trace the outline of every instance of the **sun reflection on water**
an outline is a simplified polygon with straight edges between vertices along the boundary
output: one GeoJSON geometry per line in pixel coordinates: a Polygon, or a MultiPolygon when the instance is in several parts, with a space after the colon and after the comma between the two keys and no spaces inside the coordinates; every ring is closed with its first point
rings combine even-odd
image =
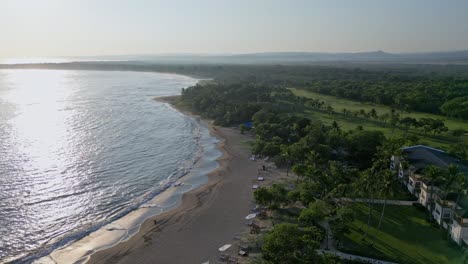
{"type": "Polygon", "coordinates": [[[199,147],[193,133],[193,124],[178,113],[167,107],[152,100],[153,96],[179,93],[181,87],[195,84],[193,79],[146,73],[40,70],[0,70],[0,263],[10,257],[16,257],[52,246],[56,246],[55,242],[65,243],[87,233],[91,227],[112,220],[131,210],[150,195],[156,194],[160,185],[169,175],[179,176],[181,165],[192,159],[199,147]]]}
{"type": "Polygon", "coordinates": [[[12,71],[7,73],[4,80],[7,84],[11,83],[15,86],[7,90],[6,94],[2,95],[3,100],[12,105],[15,109],[15,115],[8,122],[12,127],[16,141],[20,143],[19,150],[23,150],[34,168],[49,169],[56,164],[60,159],[60,153],[64,151],[60,143],[67,133],[67,124],[66,119],[70,117],[70,113],[66,111],[67,105],[67,99],[73,91],[73,85],[70,85],[68,76],[71,72],[63,71],[51,71],[28,70],[24,71],[12,71]]]}

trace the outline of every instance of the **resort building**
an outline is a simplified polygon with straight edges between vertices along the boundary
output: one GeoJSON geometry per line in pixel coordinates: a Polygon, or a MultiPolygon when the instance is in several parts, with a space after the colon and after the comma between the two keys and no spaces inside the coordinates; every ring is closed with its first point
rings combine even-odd
{"type": "Polygon", "coordinates": [[[424,206],[431,214],[433,218],[438,224],[449,232],[452,239],[460,245],[468,245],[468,202],[466,202],[466,197],[462,198],[462,194],[450,192],[452,190],[443,190],[443,182],[431,180],[424,176],[425,168],[431,165],[446,171],[451,164],[456,165],[460,171],[468,177],[468,163],[458,159],[441,150],[421,145],[402,148],[402,157],[391,157],[391,163],[390,168],[396,171],[396,176],[407,190],[417,198],[417,202],[424,206]]]}
{"type": "Polygon", "coordinates": [[[440,193],[435,195],[435,205],[432,214],[436,222],[440,225],[445,229],[449,226],[453,217],[453,209],[459,207],[456,203],[457,199],[457,194],[455,193],[450,193],[444,198],[440,193]]]}
{"type": "Polygon", "coordinates": [[[467,246],[468,244],[468,210],[467,210],[460,209],[455,211],[452,222],[450,230],[450,235],[451,237],[457,244],[467,246]]]}

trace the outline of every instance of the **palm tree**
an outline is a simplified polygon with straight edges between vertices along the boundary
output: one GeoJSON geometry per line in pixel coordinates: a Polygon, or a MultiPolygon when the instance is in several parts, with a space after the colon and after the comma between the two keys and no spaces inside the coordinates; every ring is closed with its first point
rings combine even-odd
{"type": "Polygon", "coordinates": [[[424,170],[424,176],[428,181],[428,193],[429,199],[428,197],[429,213],[429,220],[432,220],[432,207],[433,203],[432,198],[434,186],[434,183],[439,181],[442,179],[443,173],[441,169],[440,168],[433,165],[428,165],[424,170]]]}
{"type": "Polygon", "coordinates": [[[335,121],[333,121],[332,125],[332,129],[336,131],[337,133],[341,133],[341,128],[337,122],[335,121]]]}
{"type": "MultiPolygon", "coordinates": [[[[452,208],[451,208],[454,213],[456,209],[459,202],[460,194],[465,191],[466,191],[466,178],[464,174],[460,172],[458,166],[454,165],[455,164],[450,164],[446,173],[446,175],[445,179],[446,179],[443,190],[442,190],[444,198],[448,193],[448,192],[452,191],[456,193],[457,197],[455,203],[452,208]]],[[[450,235],[450,227],[448,227],[447,230],[447,237],[451,236],[450,235]]]]}
{"type": "Polygon", "coordinates": [[[390,138],[383,143],[381,147],[379,147],[375,156],[374,162],[371,169],[374,178],[379,180],[375,183],[376,187],[380,189],[380,193],[383,198],[384,202],[379,221],[377,228],[380,233],[381,226],[384,216],[388,197],[393,193],[393,184],[396,180],[395,176],[390,168],[390,158],[393,156],[401,156],[401,147],[404,141],[400,138],[390,138]]]}
{"type": "Polygon", "coordinates": [[[369,169],[361,174],[361,178],[359,182],[361,189],[360,189],[363,194],[366,194],[370,196],[370,198],[368,201],[368,206],[369,208],[367,220],[367,227],[365,232],[361,240],[363,240],[367,237],[371,222],[371,218],[373,210],[373,197],[375,190],[375,183],[373,180],[374,174],[373,176],[369,169]]]}
{"type": "Polygon", "coordinates": [[[388,196],[392,194],[393,188],[393,183],[395,179],[392,174],[390,170],[386,170],[382,172],[383,176],[379,185],[381,194],[383,197],[384,201],[382,210],[377,229],[380,231],[382,222],[384,215],[388,196]]]}

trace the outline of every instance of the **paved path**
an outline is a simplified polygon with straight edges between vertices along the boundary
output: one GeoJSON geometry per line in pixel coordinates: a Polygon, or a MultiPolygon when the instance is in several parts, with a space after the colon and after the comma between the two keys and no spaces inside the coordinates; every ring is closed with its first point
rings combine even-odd
{"type": "MultiPolygon", "coordinates": [[[[377,204],[383,204],[385,201],[385,200],[374,199],[360,198],[348,198],[344,197],[342,198],[336,198],[337,201],[356,202],[369,203],[369,202],[377,204]]],[[[410,206],[417,202],[417,201],[397,200],[387,200],[386,199],[386,204],[393,205],[399,205],[410,206]]]]}
{"type": "Polygon", "coordinates": [[[331,232],[330,226],[328,221],[323,221],[319,223],[320,226],[326,230],[326,236],[324,240],[322,241],[321,246],[320,248],[323,249],[333,251],[337,251],[337,249],[335,247],[335,243],[334,238],[331,232]]]}

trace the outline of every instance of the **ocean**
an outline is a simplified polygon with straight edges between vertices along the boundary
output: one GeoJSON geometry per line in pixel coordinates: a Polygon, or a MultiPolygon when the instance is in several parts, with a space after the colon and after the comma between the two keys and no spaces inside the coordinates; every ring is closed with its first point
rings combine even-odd
{"type": "MultiPolygon", "coordinates": [[[[212,147],[217,141],[208,135],[207,129],[193,118],[183,115],[165,103],[154,101],[154,97],[180,94],[181,89],[195,84],[197,80],[189,77],[171,74],[105,71],[17,70],[0,70],[0,261],[30,262],[87,235],[140,208],[146,208],[149,201],[168,188],[181,177],[189,172],[208,146],[212,147]]],[[[220,155],[211,153],[211,161],[220,155]]],[[[205,170],[213,169],[213,165],[208,165],[205,170]]]]}

